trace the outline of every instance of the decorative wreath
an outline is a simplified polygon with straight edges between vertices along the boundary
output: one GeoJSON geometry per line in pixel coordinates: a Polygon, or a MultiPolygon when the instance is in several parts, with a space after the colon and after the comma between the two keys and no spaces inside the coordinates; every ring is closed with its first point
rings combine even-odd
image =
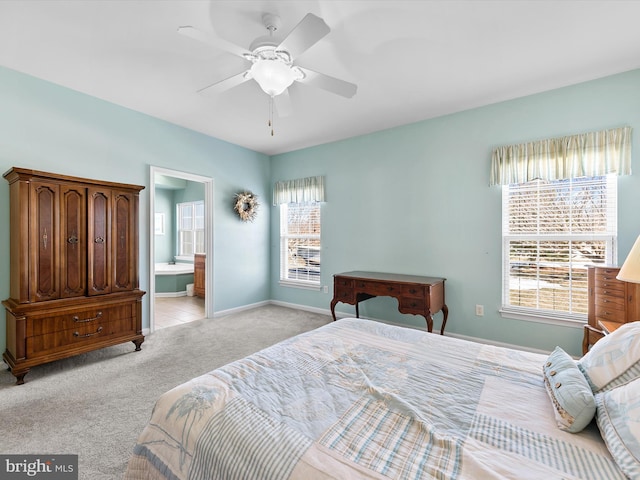
{"type": "Polygon", "coordinates": [[[235,194],[235,202],[234,209],[240,217],[242,221],[252,221],[256,218],[259,205],[256,195],[249,191],[247,191],[235,194]]]}

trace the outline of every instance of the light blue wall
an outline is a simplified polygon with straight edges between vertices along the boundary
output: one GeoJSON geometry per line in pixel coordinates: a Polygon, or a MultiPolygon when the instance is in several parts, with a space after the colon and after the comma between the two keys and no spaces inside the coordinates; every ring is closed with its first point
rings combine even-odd
{"type": "MultiPolygon", "coordinates": [[[[264,209],[254,223],[242,223],[232,210],[233,194],[249,188],[263,198],[268,197],[270,172],[269,160],[267,156],[224,142],[5,68],[0,67],[0,169],[2,173],[15,166],[110,181],[144,185],[140,200],[140,287],[147,291],[149,283],[149,187],[150,165],[211,177],[214,181],[214,256],[215,312],[267,300],[269,296],[269,250],[268,245],[269,209],[264,209]]],[[[8,184],[2,178],[0,187],[0,299],[6,299],[9,294],[9,226],[8,184]]],[[[3,313],[0,317],[0,351],[5,349],[5,318],[3,313]]],[[[143,326],[148,328],[148,295],[144,295],[143,326]]]]}
{"type": "MultiPolygon", "coordinates": [[[[497,311],[501,303],[501,188],[488,186],[491,149],[496,146],[626,125],[633,126],[633,165],[636,175],[619,178],[619,262],[623,261],[640,231],[640,70],[463,112],[343,141],[275,156],[271,160],[272,181],[318,175],[326,175],[327,202],[322,208],[322,284],[329,286],[329,294],[278,286],[278,210],[271,206],[271,282],[273,299],[328,309],[332,296],[332,274],[359,269],[446,277],[446,298],[450,311],[447,327],[448,332],[545,350],[560,345],[576,356],[581,352],[582,330],[502,318],[497,311]],[[485,305],[485,317],[475,317],[475,304],[485,305]]],[[[415,325],[424,325],[422,318],[398,314],[396,301],[389,298],[377,298],[361,304],[361,315],[415,325]]],[[[353,313],[353,306],[338,304],[338,311],[353,313]]]]}
{"type": "MultiPolygon", "coordinates": [[[[450,308],[448,332],[548,350],[559,344],[575,355],[580,354],[581,330],[505,319],[499,316],[501,271],[501,189],[487,187],[491,148],[500,145],[624,125],[634,126],[634,176],[619,178],[619,260],[623,260],[640,230],[640,160],[638,151],[640,127],[640,70],[372,134],[277,156],[272,158],[7,69],[0,68],[0,171],[16,166],[78,176],[147,186],[141,193],[140,246],[140,286],[146,290],[149,283],[149,165],[212,177],[214,181],[214,257],[215,311],[219,311],[271,299],[326,309],[330,306],[333,273],[361,269],[445,276],[447,301],[450,308]],[[269,205],[273,181],[325,174],[328,201],[323,207],[323,284],[329,287],[328,294],[278,286],[278,211],[269,205]],[[252,223],[242,223],[232,211],[233,194],[244,189],[253,191],[262,199],[258,219],[252,223]],[[474,317],[474,304],[485,305],[485,317],[474,317]]],[[[421,318],[397,314],[395,300],[380,297],[362,304],[362,315],[423,326],[421,318]]],[[[5,228],[0,229],[0,299],[9,297],[9,231],[5,228]]],[[[0,225],[9,225],[8,184],[0,183],[0,225]]],[[[0,316],[0,350],[5,348],[4,316],[0,316]]],[[[148,297],[143,303],[143,324],[148,327],[148,297]]],[[[339,309],[353,313],[352,307],[339,304],[339,309]]]]}
{"type": "Polygon", "coordinates": [[[155,193],[154,207],[155,213],[160,213],[164,214],[164,233],[159,235],[154,235],[154,251],[155,263],[167,263],[174,260],[175,254],[175,206],[175,202],[173,198],[173,190],[168,189],[156,188],[155,193]]]}

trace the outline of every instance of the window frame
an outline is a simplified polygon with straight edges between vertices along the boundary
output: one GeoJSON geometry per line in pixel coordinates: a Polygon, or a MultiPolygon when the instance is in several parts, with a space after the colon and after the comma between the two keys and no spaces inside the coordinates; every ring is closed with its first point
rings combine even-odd
{"type": "Polygon", "coordinates": [[[587,321],[587,313],[570,313],[558,310],[541,309],[534,307],[523,307],[509,304],[511,259],[510,254],[510,243],[514,240],[529,241],[567,241],[583,239],[606,242],[604,263],[593,263],[597,265],[614,264],[617,258],[617,199],[618,193],[617,178],[615,174],[604,175],[606,188],[607,210],[607,231],[598,233],[591,232],[586,234],[582,233],[529,233],[519,234],[507,231],[506,225],[509,225],[509,190],[520,185],[515,184],[503,186],[502,197],[502,221],[501,230],[502,252],[501,256],[502,262],[501,285],[502,300],[499,312],[502,317],[535,322],[578,327],[582,327],[587,321]]]}
{"type": "Polygon", "coordinates": [[[204,234],[205,236],[205,218],[206,214],[204,201],[199,200],[197,201],[181,202],[176,204],[176,233],[177,237],[176,241],[177,253],[176,258],[183,260],[193,260],[196,253],[205,253],[204,234]],[[183,220],[182,209],[187,206],[191,206],[193,209],[192,223],[194,228],[188,229],[182,229],[183,220]],[[193,249],[194,253],[183,253],[183,232],[193,232],[193,249]],[[202,228],[197,228],[198,219],[202,219],[202,228]],[[202,216],[197,215],[197,211],[200,206],[202,207],[202,216]],[[198,251],[199,241],[203,251],[198,251]],[[201,234],[201,241],[198,240],[198,234],[201,234]]]}
{"type": "Polygon", "coordinates": [[[321,248],[322,243],[321,236],[322,210],[321,206],[323,202],[310,202],[306,203],[283,203],[279,205],[280,219],[279,250],[279,284],[282,286],[306,289],[318,291],[322,288],[321,248]],[[308,239],[317,240],[318,244],[318,269],[317,280],[309,280],[287,277],[290,270],[288,250],[288,242],[292,239],[308,239]],[[317,214],[319,218],[318,224],[320,231],[316,234],[298,234],[290,233],[290,225],[288,221],[289,216],[288,213],[290,208],[309,208],[310,206],[317,210],[317,214]]]}

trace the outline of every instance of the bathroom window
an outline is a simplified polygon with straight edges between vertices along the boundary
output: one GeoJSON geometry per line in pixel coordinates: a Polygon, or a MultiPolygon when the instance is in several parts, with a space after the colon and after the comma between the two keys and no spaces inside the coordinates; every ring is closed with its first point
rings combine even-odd
{"type": "Polygon", "coordinates": [[[204,211],[204,202],[199,201],[197,202],[187,202],[177,204],[178,230],[178,255],[183,256],[191,256],[196,253],[204,253],[205,249],[204,244],[204,228],[205,224],[204,211]]]}

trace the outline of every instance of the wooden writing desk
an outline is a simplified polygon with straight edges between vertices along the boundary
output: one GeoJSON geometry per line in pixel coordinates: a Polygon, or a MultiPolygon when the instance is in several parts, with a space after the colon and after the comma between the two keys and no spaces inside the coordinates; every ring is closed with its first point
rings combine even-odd
{"type": "Polygon", "coordinates": [[[398,299],[398,312],[425,316],[428,332],[432,332],[433,324],[433,314],[442,311],[444,315],[440,332],[443,335],[448,315],[448,309],[445,303],[444,278],[440,278],[373,272],[354,271],[334,275],[334,296],[331,302],[331,311],[334,321],[336,320],[335,307],[338,302],[355,305],[356,315],[359,319],[359,302],[378,296],[390,296],[398,299]]]}

